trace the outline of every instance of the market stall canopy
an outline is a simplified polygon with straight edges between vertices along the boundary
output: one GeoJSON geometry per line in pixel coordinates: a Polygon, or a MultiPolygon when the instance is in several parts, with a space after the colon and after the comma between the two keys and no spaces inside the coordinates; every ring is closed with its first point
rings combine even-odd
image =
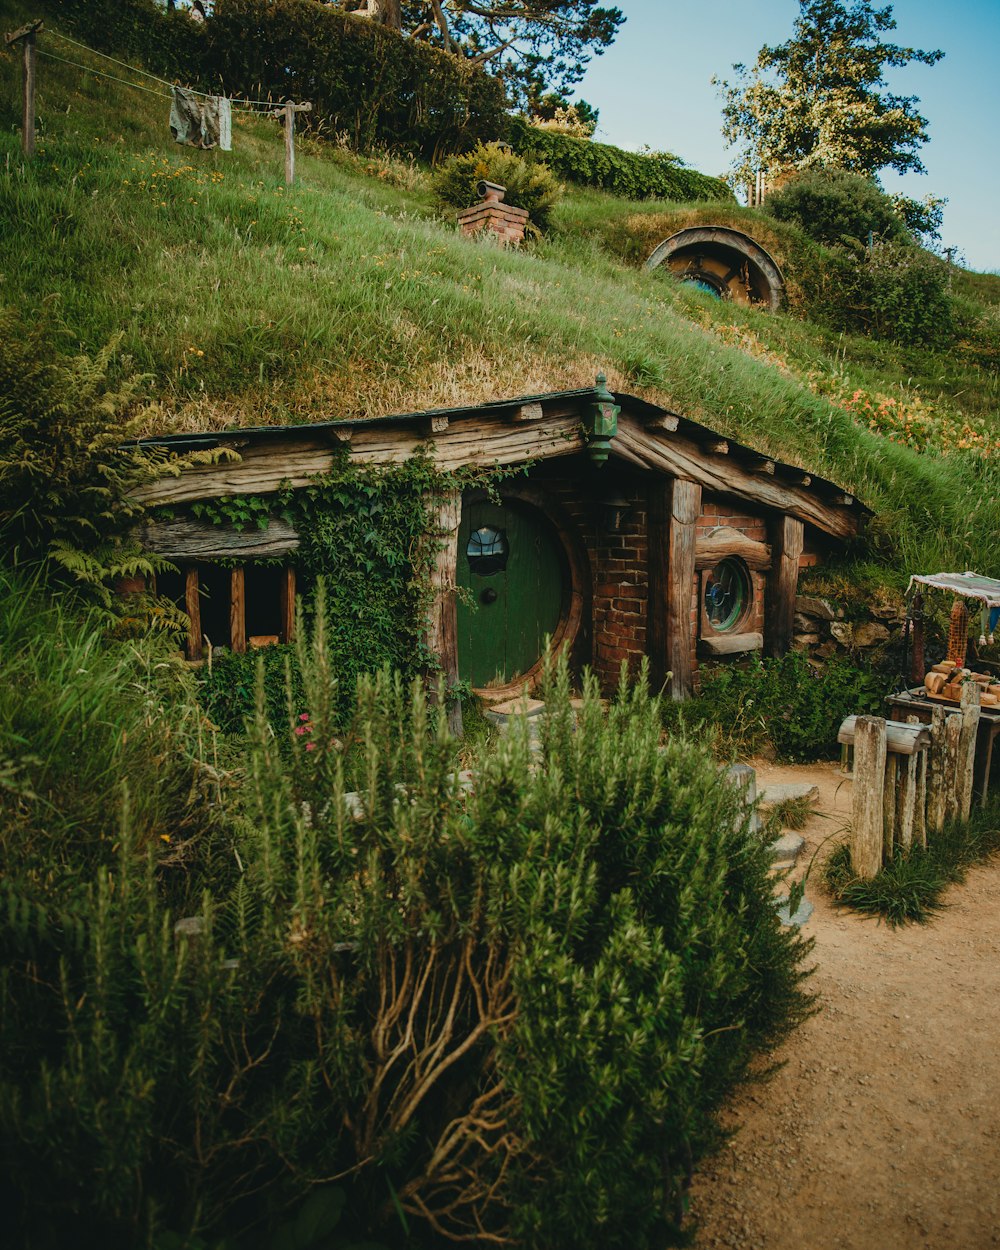
{"type": "Polygon", "coordinates": [[[942,573],[931,575],[911,575],[907,596],[908,598],[915,584],[924,585],[948,591],[960,596],[978,600],[986,607],[1000,609],[1000,580],[990,578],[968,571],[964,573],[942,573]]]}

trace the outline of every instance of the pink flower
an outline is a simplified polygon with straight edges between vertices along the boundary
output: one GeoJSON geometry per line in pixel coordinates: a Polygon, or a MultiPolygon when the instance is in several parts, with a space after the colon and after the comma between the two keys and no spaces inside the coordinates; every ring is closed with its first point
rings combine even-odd
{"type": "Polygon", "coordinates": [[[300,725],[295,727],[294,731],[296,735],[304,735],[307,731],[307,727],[300,725]]]}
{"type": "Polygon", "coordinates": [[[310,715],[308,712],[304,712],[299,715],[299,720],[303,722],[310,720],[310,715]]]}
{"type": "Polygon", "coordinates": [[[315,743],[311,742],[306,742],[305,747],[306,751],[311,751],[315,749],[315,743]]]}

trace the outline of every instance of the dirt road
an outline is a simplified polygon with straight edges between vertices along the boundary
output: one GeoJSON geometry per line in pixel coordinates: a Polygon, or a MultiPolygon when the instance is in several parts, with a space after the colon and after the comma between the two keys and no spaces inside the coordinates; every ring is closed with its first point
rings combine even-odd
{"type": "MultiPolygon", "coordinates": [[[[894,930],[835,908],[815,883],[806,888],[817,909],[804,930],[816,937],[814,987],[823,1006],[776,1055],[785,1065],[769,1083],[748,1087],[736,1099],[725,1121],[738,1132],[732,1142],[702,1166],[692,1191],[692,1215],[700,1222],[695,1247],[740,1247],[751,1250],[979,1250],[1000,1245],[1000,860],[975,870],[946,896],[948,907],[929,925],[894,930]]],[[[789,768],[759,765],[758,782],[812,779],[821,786],[821,806],[804,833],[807,844],[802,859],[849,818],[851,789],[829,765],[789,768]]]]}

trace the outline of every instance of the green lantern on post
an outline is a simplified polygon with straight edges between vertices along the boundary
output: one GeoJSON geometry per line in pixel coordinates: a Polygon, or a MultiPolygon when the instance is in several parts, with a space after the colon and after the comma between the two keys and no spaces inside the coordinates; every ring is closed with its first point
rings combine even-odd
{"type": "Polygon", "coordinates": [[[620,408],[614,401],[614,397],[608,389],[605,374],[599,374],[596,380],[595,399],[589,406],[589,423],[587,428],[588,452],[595,466],[599,468],[606,464],[610,453],[610,441],[617,433],[620,408]]]}

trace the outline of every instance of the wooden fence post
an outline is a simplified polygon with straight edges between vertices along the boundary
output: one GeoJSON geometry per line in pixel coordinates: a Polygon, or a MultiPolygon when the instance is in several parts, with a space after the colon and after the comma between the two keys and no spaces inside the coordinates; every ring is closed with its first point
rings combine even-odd
{"type": "Polygon", "coordinates": [[[944,735],[945,743],[943,789],[944,787],[944,821],[949,823],[957,819],[960,812],[960,788],[959,779],[962,721],[962,716],[958,713],[952,713],[947,718],[944,735]]]}
{"type": "MultiPolygon", "coordinates": [[[[912,843],[926,849],[927,841],[926,835],[927,823],[927,777],[932,747],[929,747],[917,756],[917,767],[913,805],[912,843]]],[[[921,724],[918,716],[911,714],[907,718],[907,724],[921,724]]]]}
{"type": "Polygon", "coordinates": [[[35,151],[35,90],[36,34],[44,28],[41,20],[36,20],[8,34],[4,42],[8,46],[20,41],[22,45],[23,57],[22,149],[26,158],[33,158],[35,151]]]}
{"type": "Polygon", "coordinates": [[[269,116],[282,118],[284,127],[285,149],[285,183],[290,186],[294,183],[295,169],[294,142],[294,124],[295,114],[299,112],[310,112],[312,108],[311,102],[296,104],[289,100],[281,107],[272,111],[269,116]]]}
{"type": "Polygon", "coordinates": [[[927,829],[929,834],[939,833],[944,826],[946,803],[946,764],[947,750],[945,738],[945,729],[948,715],[942,707],[933,708],[930,726],[931,734],[931,746],[929,752],[927,787],[927,829]]]}
{"type": "Polygon", "coordinates": [[[884,832],[883,792],[886,763],[886,723],[881,717],[859,716],[855,724],[851,857],[853,870],[859,877],[872,878],[882,867],[884,832]]]}
{"type": "Polygon", "coordinates": [[[958,794],[958,815],[963,822],[968,822],[971,811],[976,750],[981,709],[980,690],[978,684],[971,680],[963,684],[961,695],[961,732],[960,736],[957,780],[958,794]]]}
{"type": "MultiPolygon", "coordinates": [[[[431,573],[434,597],[429,609],[426,634],[427,651],[438,659],[442,676],[450,687],[459,680],[456,595],[457,579],[458,538],[462,509],[462,499],[460,491],[453,490],[445,493],[428,512],[432,538],[439,543],[431,573]]],[[[463,730],[461,704],[459,698],[450,698],[447,711],[449,727],[454,736],[461,736],[463,730]]]]}
{"type": "Polygon", "coordinates": [[[887,752],[884,771],[883,788],[883,859],[886,863],[892,860],[894,844],[897,839],[896,829],[897,823],[897,782],[898,760],[897,755],[889,751],[887,742],[887,752]]]}

